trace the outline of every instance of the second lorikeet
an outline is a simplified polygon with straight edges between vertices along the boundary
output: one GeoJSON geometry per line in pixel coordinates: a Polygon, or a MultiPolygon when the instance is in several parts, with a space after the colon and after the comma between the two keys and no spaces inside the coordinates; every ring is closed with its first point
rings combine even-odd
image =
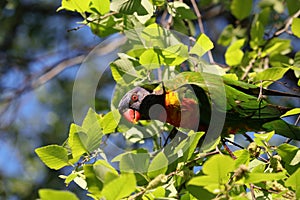
{"type": "MultiPolygon", "coordinates": [[[[201,77],[197,77],[200,73],[190,72],[184,72],[176,80],[182,79],[183,80],[179,87],[173,90],[167,89],[163,85],[160,89],[154,88],[158,85],[154,85],[149,89],[149,85],[136,87],[126,93],[121,100],[118,107],[120,113],[130,122],[136,123],[140,120],[157,120],[168,123],[176,127],[191,129],[195,131],[207,131],[212,124],[220,123],[213,116],[212,109],[214,104],[218,104],[223,99],[212,99],[207,88],[201,87],[201,77]],[[188,91],[192,91],[193,95],[188,96],[188,91]],[[194,98],[189,97],[194,95],[194,98]]],[[[251,84],[246,84],[242,82],[229,80],[222,78],[222,83],[224,87],[226,105],[222,111],[218,111],[217,117],[223,113],[224,118],[223,134],[233,134],[241,131],[245,132],[250,131],[275,130],[276,133],[294,139],[300,140],[300,128],[296,126],[289,124],[279,117],[292,108],[285,107],[271,104],[264,100],[260,101],[257,100],[257,95],[261,93],[269,95],[282,96],[290,96],[299,98],[299,95],[286,93],[267,89],[263,89],[251,84]]],[[[173,88],[178,85],[169,83],[173,88]]],[[[211,84],[206,79],[206,84],[211,84]]],[[[212,78],[215,76],[207,75],[212,78]]]]}

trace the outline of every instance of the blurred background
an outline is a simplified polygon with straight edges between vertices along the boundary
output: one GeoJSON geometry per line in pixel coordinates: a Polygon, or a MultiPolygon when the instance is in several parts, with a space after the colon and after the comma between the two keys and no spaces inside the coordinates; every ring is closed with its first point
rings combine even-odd
{"type": "MultiPolygon", "coordinates": [[[[51,144],[62,144],[68,136],[69,125],[74,121],[72,113],[72,91],[77,72],[83,59],[89,54],[92,49],[104,40],[92,34],[90,28],[76,23],[83,19],[74,13],[65,11],[55,12],[60,5],[60,0],[0,0],[0,6],[0,199],[16,200],[21,199],[37,199],[39,188],[66,189],[62,179],[57,177],[65,171],[57,171],[48,169],[33,152],[35,148],[51,144]]],[[[213,41],[217,41],[219,35],[226,25],[235,19],[227,13],[213,9],[208,12],[202,12],[206,32],[213,41]]],[[[109,108],[112,91],[114,83],[109,71],[101,78],[101,84],[96,93],[95,107],[98,112],[106,112],[109,108]]],[[[224,48],[216,44],[213,54],[216,62],[224,64],[224,48]]],[[[79,187],[71,184],[66,188],[74,192],[82,199],[89,199],[79,187]]]]}
{"type": "MultiPolygon", "coordinates": [[[[67,189],[62,180],[57,175],[64,173],[48,169],[33,152],[35,148],[49,144],[62,144],[67,137],[69,125],[73,122],[72,109],[72,89],[77,70],[83,58],[101,41],[97,36],[93,35],[88,27],[83,27],[78,30],[70,30],[80,26],[77,22],[83,19],[74,13],[61,11],[57,14],[56,10],[60,5],[60,0],[0,0],[0,7],[0,199],[36,199],[38,196],[37,189],[42,188],[67,189]],[[54,69],[59,71],[50,71],[54,69]],[[47,74],[49,76],[41,76],[47,74]]],[[[103,110],[108,109],[110,99],[105,95],[98,98],[97,110],[103,110]]],[[[74,189],[71,183],[68,189],[74,189]]],[[[113,80],[107,79],[107,83],[113,80]]]]}

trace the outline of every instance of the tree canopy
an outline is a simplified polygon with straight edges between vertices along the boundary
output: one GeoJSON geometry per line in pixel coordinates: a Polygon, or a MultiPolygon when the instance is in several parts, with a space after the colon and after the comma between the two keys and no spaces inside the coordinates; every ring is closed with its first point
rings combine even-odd
{"type": "MultiPolygon", "coordinates": [[[[103,41],[95,48],[72,53],[70,57],[42,72],[40,76],[16,92],[16,96],[21,93],[39,88],[56,76],[68,66],[80,64],[73,86],[63,86],[73,91],[65,105],[72,110],[74,124],[70,124],[68,133],[63,140],[55,138],[35,149],[35,153],[48,168],[59,171],[58,180],[67,186],[72,185],[87,194],[86,198],[97,199],[256,199],[264,198],[277,199],[296,199],[300,198],[299,179],[300,175],[299,162],[299,121],[300,117],[299,100],[300,88],[299,40],[300,36],[300,0],[253,1],[249,0],[215,1],[211,0],[200,1],[121,0],[91,0],[87,1],[75,0],[62,0],[56,16],[76,14],[79,24],[68,30],[74,35],[87,28],[103,41]],[[138,85],[154,92],[159,87],[175,90],[185,85],[194,85],[202,89],[210,97],[212,109],[211,128],[206,132],[181,128],[175,129],[169,124],[154,120],[141,121],[137,124],[129,124],[119,113],[118,104],[126,92],[138,85]],[[252,117],[259,123],[269,116],[278,115],[277,110],[281,111],[279,118],[263,124],[261,128],[267,131],[243,130],[232,136],[231,130],[238,123],[248,125],[252,117]],[[113,79],[115,86],[110,106],[103,105],[105,92],[113,90],[107,85],[109,77],[113,79]],[[225,129],[223,124],[228,114],[234,114],[235,120],[225,129]],[[171,140],[167,136],[178,130],[177,136],[171,140]],[[280,96],[272,97],[267,93],[281,92],[280,96]],[[105,91],[100,89],[107,87],[105,91]]],[[[46,189],[41,184],[38,194],[40,199],[79,199],[83,195],[74,192],[52,188],[46,189]]],[[[84,46],[86,38],[77,38],[84,46]]],[[[53,99],[57,89],[52,89],[53,99]]],[[[190,97],[190,93],[183,91],[184,95],[190,97]]],[[[62,78],[67,79],[72,75],[62,78]]]]}

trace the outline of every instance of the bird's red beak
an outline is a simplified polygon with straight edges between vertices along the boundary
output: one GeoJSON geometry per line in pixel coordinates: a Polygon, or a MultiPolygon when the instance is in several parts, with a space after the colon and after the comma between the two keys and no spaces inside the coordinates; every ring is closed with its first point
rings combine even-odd
{"type": "Polygon", "coordinates": [[[123,115],[125,118],[127,120],[132,123],[137,123],[139,121],[140,117],[140,113],[137,111],[132,109],[128,109],[127,111],[123,113],[123,115]]]}

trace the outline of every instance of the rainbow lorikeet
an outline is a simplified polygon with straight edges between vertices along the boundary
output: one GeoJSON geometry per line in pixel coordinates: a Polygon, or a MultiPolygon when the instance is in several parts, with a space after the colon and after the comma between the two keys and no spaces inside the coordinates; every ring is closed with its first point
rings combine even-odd
{"type": "MultiPolygon", "coordinates": [[[[299,98],[299,95],[264,89],[250,84],[246,84],[238,81],[233,81],[225,79],[221,79],[224,89],[225,94],[223,95],[224,99],[220,98],[217,89],[214,99],[209,95],[208,88],[202,87],[201,77],[197,77],[200,73],[187,72],[174,79],[181,80],[182,84],[166,83],[173,88],[179,86],[177,89],[166,89],[164,85],[161,87],[155,87],[159,84],[140,86],[136,87],[126,93],[121,100],[118,107],[120,113],[130,122],[136,123],[140,120],[157,120],[168,123],[176,127],[191,129],[197,131],[207,131],[211,125],[217,124],[219,115],[224,115],[222,127],[223,134],[234,134],[240,131],[246,132],[249,131],[275,130],[276,133],[294,139],[300,140],[300,127],[289,124],[279,117],[292,108],[274,105],[272,105],[265,100],[257,101],[257,94],[261,93],[270,95],[281,96],[289,96],[299,98]],[[215,114],[213,110],[221,101],[226,101],[226,105],[215,114]],[[189,92],[193,94],[189,96],[189,92]]],[[[206,84],[210,84],[210,74],[206,80],[206,84]]],[[[216,84],[216,88],[220,87],[216,84]]]]}

